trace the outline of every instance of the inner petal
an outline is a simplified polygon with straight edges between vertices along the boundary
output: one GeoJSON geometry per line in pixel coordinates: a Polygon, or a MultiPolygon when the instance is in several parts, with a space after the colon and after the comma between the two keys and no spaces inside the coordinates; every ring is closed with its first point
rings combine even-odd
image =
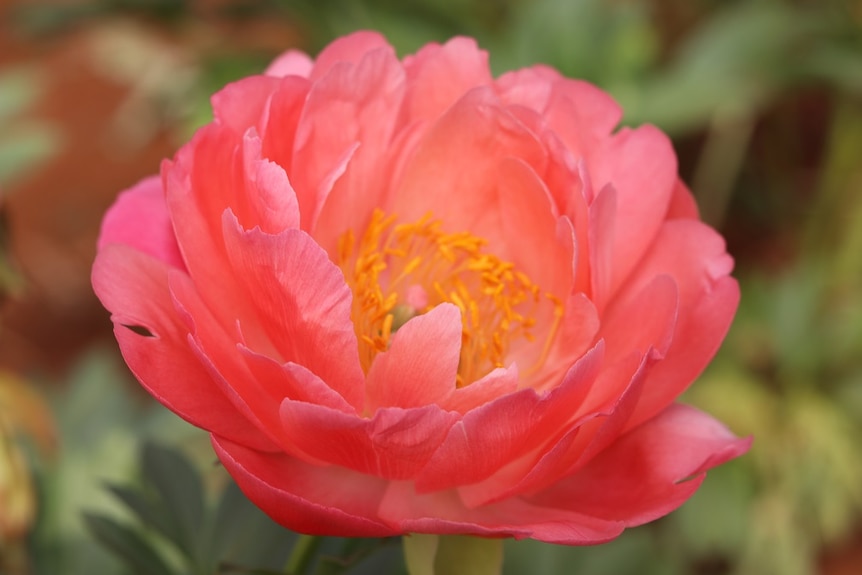
{"type": "Polygon", "coordinates": [[[535,350],[525,356],[533,358],[533,365],[522,366],[522,372],[528,375],[541,367],[557,331],[558,321],[549,326],[537,326],[537,317],[549,317],[539,313],[540,306],[553,305],[553,318],[562,317],[562,303],[550,293],[546,293],[512,263],[487,252],[487,241],[468,232],[447,232],[442,230],[441,222],[429,214],[412,223],[398,222],[396,217],[376,210],[361,237],[357,238],[351,229],[339,238],[338,262],[353,293],[352,318],[359,343],[359,357],[366,374],[378,353],[388,350],[393,334],[411,318],[426,313],[442,303],[453,303],[461,312],[462,334],[458,373],[454,383],[458,388],[468,385],[497,368],[505,367],[511,351],[528,345],[535,350]]]}

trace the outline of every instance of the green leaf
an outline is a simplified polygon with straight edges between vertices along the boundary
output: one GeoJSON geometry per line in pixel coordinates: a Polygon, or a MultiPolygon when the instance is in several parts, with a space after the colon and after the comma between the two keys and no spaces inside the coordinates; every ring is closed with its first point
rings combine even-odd
{"type": "Polygon", "coordinates": [[[85,513],[84,520],[87,527],[94,536],[126,561],[136,575],[167,575],[173,572],[166,563],[162,560],[149,543],[133,530],[109,518],[97,515],[85,513]]]}
{"type": "Polygon", "coordinates": [[[138,490],[118,485],[108,484],[107,488],[113,495],[123,503],[145,524],[153,528],[164,536],[170,541],[175,543],[182,536],[176,523],[172,521],[171,515],[159,501],[155,501],[138,490]]]}
{"type": "Polygon", "coordinates": [[[225,488],[215,513],[207,526],[203,556],[208,560],[207,569],[211,573],[217,564],[235,565],[252,563],[258,567],[275,568],[283,565],[298,535],[278,525],[249,501],[233,481],[229,480],[225,488]]]}
{"type": "Polygon", "coordinates": [[[204,508],[203,485],[200,475],[188,460],[177,451],[150,443],[144,445],[142,458],[144,479],[153,485],[165,504],[165,509],[170,515],[170,520],[177,528],[177,546],[197,565],[201,563],[201,536],[204,519],[204,508]]]}

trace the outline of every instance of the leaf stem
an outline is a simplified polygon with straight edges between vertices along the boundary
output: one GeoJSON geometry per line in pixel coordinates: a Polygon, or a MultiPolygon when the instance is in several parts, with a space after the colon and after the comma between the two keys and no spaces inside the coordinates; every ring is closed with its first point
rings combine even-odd
{"type": "Polygon", "coordinates": [[[308,535],[301,535],[294,546],[285,568],[285,573],[289,575],[301,575],[305,573],[309,567],[314,556],[315,552],[321,541],[319,537],[308,535]]]}

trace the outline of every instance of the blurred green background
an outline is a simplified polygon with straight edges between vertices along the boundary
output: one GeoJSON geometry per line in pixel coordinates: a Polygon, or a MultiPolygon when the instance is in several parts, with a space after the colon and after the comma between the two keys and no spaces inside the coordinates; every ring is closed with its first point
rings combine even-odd
{"type": "MultiPolygon", "coordinates": [[[[0,3],[0,494],[0,574],[268,573],[283,567],[296,536],[279,530],[238,495],[215,464],[206,437],[152,403],[121,364],[106,315],[90,292],[89,274],[100,217],[118,191],[151,172],[210,116],[208,96],[226,82],[261,70],[273,56],[292,46],[314,53],[337,36],[363,27],[381,30],[404,55],[427,42],[465,33],[479,39],[497,73],[540,62],[604,87],[624,105],[627,124],[654,123],[674,137],[682,175],[697,196],[703,217],[726,235],[744,293],[737,320],[718,358],[685,398],[728,423],[737,434],[757,437],[751,453],[712,472],[697,495],[674,514],[598,548],[567,548],[532,542],[507,542],[505,573],[721,575],[859,575],[862,571],[862,69],[862,2],[856,0],[330,0],[26,0],[0,3]]],[[[305,572],[398,573],[401,552],[394,542],[325,540],[305,572]]]]}

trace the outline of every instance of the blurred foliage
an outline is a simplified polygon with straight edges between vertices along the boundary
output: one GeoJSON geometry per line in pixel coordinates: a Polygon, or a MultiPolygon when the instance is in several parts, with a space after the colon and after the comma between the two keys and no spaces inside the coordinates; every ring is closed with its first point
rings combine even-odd
{"type": "Polygon", "coordinates": [[[109,484],[106,489],[133,514],[133,522],[121,522],[107,515],[91,513],[84,514],[87,527],[94,536],[123,560],[131,572],[145,575],[254,573],[261,575],[280,573],[285,566],[292,575],[312,574],[323,575],[377,573],[381,568],[380,560],[362,563],[368,556],[388,546],[389,556],[397,547],[397,540],[347,539],[338,540],[331,538],[325,542],[291,533],[275,524],[244,497],[236,485],[221,471],[220,493],[214,502],[205,502],[204,479],[194,464],[179,451],[146,442],[141,451],[138,485],[109,484]]]}
{"type": "Polygon", "coordinates": [[[38,73],[33,69],[19,68],[0,71],[0,198],[10,181],[33,167],[52,153],[58,146],[57,135],[48,123],[25,119],[27,109],[40,93],[38,73]]]}
{"type": "MultiPolygon", "coordinates": [[[[116,115],[116,125],[131,140],[151,137],[157,126],[175,130],[178,142],[210,117],[208,96],[226,82],[260,70],[277,51],[298,45],[313,54],[336,36],[364,27],[382,31],[402,54],[459,33],[473,36],[488,50],[496,73],[540,62],[607,88],[624,106],[626,124],[655,123],[675,137],[683,171],[698,198],[704,218],[724,230],[738,259],[743,298],[736,322],[719,357],[684,398],[727,422],[737,434],[756,436],[750,455],[712,471],[696,496],[674,514],[598,548],[569,548],[528,541],[506,543],[505,572],[674,575],[810,575],[819,572],[823,552],[854,540],[862,526],[862,168],[862,3],[845,0],[444,0],[212,0],[204,3],[175,0],[32,0],[16,3],[12,23],[19,34],[47,41],[71,30],[89,30],[97,66],[131,94],[116,115]],[[275,43],[261,44],[261,34],[228,36],[229,31],[261,25],[280,23],[275,43]]],[[[54,415],[24,429],[0,417],[0,484],[12,474],[34,494],[34,523],[16,550],[4,543],[0,564],[12,573],[165,573],[266,572],[299,565],[308,573],[393,573],[404,563],[398,547],[375,541],[326,539],[315,549],[274,525],[245,500],[214,463],[206,438],[138,393],[115,353],[96,347],[67,372],[34,386],[52,404],[54,415]],[[55,453],[32,447],[32,439],[55,425],[62,444],[55,453]],[[293,544],[301,559],[287,560],[293,544]]],[[[27,116],[44,82],[37,64],[0,70],[0,194],[63,145],[53,125],[27,116]]],[[[25,288],[12,274],[0,244],[0,287],[25,288]]]]}

